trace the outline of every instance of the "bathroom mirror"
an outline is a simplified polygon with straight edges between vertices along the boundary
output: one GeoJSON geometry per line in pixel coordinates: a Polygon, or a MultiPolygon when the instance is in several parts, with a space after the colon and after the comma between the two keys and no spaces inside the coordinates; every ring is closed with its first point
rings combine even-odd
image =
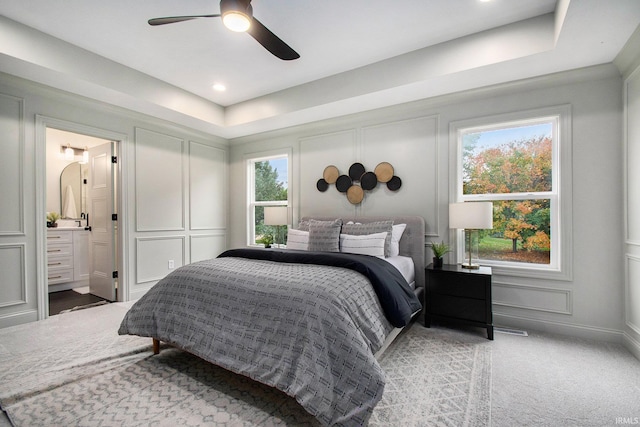
{"type": "Polygon", "coordinates": [[[84,217],[85,210],[84,201],[86,165],[81,164],[78,162],[73,162],[64,168],[60,176],[60,202],[62,218],[80,219],[84,217]]]}

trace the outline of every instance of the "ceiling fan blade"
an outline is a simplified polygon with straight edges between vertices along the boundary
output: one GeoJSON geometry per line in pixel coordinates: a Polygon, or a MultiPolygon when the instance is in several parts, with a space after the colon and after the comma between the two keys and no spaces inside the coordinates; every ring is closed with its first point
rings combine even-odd
{"type": "Polygon", "coordinates": [[[293,60],[297,59],[301,56],[274,34],[255,18],[253,18],[251,25],[247,32],[265,48],[275,56],[283,60],[293,60]]]}
{"type": "Polygon", "coordinates": [[[220,14],[214,14],[210,15],[204,15],[186,16],[166,17],[154,18],[148,20],[149,25],[155,26],[174,23],[181,22],[194,19],[203,18],[220,17],[220,14]]]}

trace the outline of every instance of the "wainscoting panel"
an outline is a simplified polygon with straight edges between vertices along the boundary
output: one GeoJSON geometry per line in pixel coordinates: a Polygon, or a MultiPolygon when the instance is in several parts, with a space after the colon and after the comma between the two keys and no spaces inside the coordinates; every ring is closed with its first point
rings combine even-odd
{"type": "Polygon", "coordinates": [[[637,333],[640,334],[640,258],[633,256],[627,256],[627,276],[625,294],[626,307],[625,312],[626,313],[625,320],[627,325],[637,333]]]}
{"type": "Polygon", "coordinates": [[[571,290],[533,286],[502,282],[497,282],[494,280],[492,284],[493,306],[504,306],[532,310],[570,315],[572,312],[572,299],[571,290]]]}
{"type": "Polygon", "coordinates": [[[385,184],[379,183],[374,190],[365,192],[365,197],[362,203],[363,212],[367,214],[384,215],[419,215],[426,219],[426,236],[438,236],[438,157],[438,116],[429,116],[365,127],[361,131],[361,159],[367,170],[373,171],[380,162],[389,162],[394,168],[394,172],[402,181],[402,187],[397,191],[390,191],[385,184]]]}
{"type": "Polygon", "coordinates": [[[222,232],[217,234],[197,235],[190,235],[190,247],[191,263],[208,259],[215,258],[226,249],[226,234],[222,232]]]}
{"type": "Polygon", "coordinates": [[[637,166],[640,159],[640,123],[638,119],[640,116],[640,69],[638,69],[625,82],[626,147],[625,165],[626,175],[626,217],[627,241],[636,244],[640,244],[640,184],[640,168],[637,166]]]}
{"type": "Polygon", "coordinates": [[[2,290],[0,293],[0,307],[8,307],[27,303],[26,275],[25,256],[25,244],[7,244],[5,245],[0,245],[0,271],[2,275],[2,290]]]}
{"type": "Polygon", "coordinates": [[[2,152],[0,159],[0,170],[3,178],[0,187],[0,198],[3,202],[2,215],[0,215],[0,235],[24,235],[24,190],[23,186],[24,166],[24,104],[23,99],[0,93],[0,134],[2,138],[0,145],[2,152]]]}
{"type": "Polygon", "coordinates": [[[316,182],[322,177],[325,167],[331,165],[336,166],[341,174],[348,175],[349,167],[355,162],[360,160],[357,156],[357,130],[353,130],[319,135],[300,139],[300,182],[299,191],[300,195],[301,217],[309,214],[318,216],[327,215],[343,215],[348,214],[353,215],[354,207],[347,199],[346,194],[338,192],[334,183],[324,192],[317,191],[316,182]]]}
{"type": "Polygon", "coordinates": [[[135,129],[135,157],[136,219],[137,231],[184,230],[185,226],[183,181],[184,173],[182,154],[184,150],[184,141],[178,138],[139,128],[135,129]]]}
{"type": "Polygon", "coordinates": [[[222,202],[226,199],[225,194],[227,186],[226,181],[226,154],[223,150],[191,141],[189,145],[189,192],[190,214],[190,230],[222,229],[226,227],[226,205],[222,202]]]}
{"type": "Polygon", "coordinates": [[[170,237],[145,237],[136,239],[136,284],[140,284],[159,280],[175,269],[185,264],[185,236],[172,236],[170,237]],[[173,261],[173,268],[169,268],[169,261],[173,261]]]}

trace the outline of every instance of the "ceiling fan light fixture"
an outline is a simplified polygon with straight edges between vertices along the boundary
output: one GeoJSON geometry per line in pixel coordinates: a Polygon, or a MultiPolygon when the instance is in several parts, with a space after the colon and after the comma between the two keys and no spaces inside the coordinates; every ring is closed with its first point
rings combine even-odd
{"type": "Polygon", "coordinates": [[[250,28],[251,22],[251,18],[242,12],[238,11],[230,11],[223,14],[222,19],[225,26],[229,29],[235,32],[246,32],[250,28]]]}

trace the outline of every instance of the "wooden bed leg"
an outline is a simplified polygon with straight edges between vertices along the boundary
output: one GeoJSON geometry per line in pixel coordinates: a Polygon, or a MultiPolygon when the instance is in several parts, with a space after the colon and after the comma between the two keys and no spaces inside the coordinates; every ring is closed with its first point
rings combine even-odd
{"type": "Polygon", "coordinates": [[[153,353],[155,354],[159,354],[160,350],[160,342],[158,339],[154,338],[153,339],[153,353]]]}

